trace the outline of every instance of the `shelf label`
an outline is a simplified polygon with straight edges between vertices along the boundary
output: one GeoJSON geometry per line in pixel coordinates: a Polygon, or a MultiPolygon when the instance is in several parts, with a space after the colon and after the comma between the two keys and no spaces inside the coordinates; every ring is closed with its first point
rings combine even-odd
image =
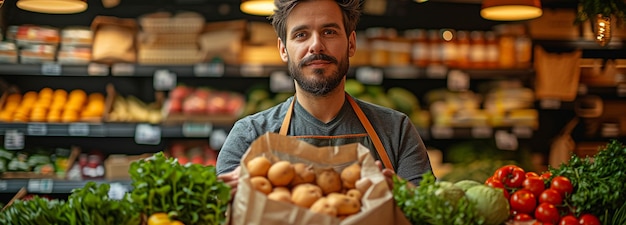
{"type": "Polygon", "coordinates": [[[240,72],[242,76],[254,77],[258,77],[263,75],[263,65],[259,64],[242,64],[240,68],[241,71],[240,72]]]}
{"type": "Polygon", "coordinates": [[[212,130],[212,125],[209,123],[192,123],[186,122],[188,123],[183,123],[182,128],[182,133],[184,137],[209,137],[212,130]]]}
{"type": "Polygon", "coordinates": [[[168,70],[160,69],[161,70],[156,70],[153,77],[153,86],[155,90],[162,91],[172,90],[176,85],[177,81],[177,77],[176,74],[169,71],[168,70]]]}
{"type": "Polygon", "coordinates": [[[137,144],[156,145],[160,144],[161,138],[161,131],[160,127],[151,125],[149,124],[138,124],[136,127],[135,131],[135,135],[134,139],[137,144]]]}
{"type": "Polygon", "coordinates": [[[6,180],[0,180],[0,191],[6,191],[8,188],[8,184],[6,180]]]}
{"type": "Polygon", "coordinates": [[[620,97],[626,97],[626,83],[621,83],[617,85],[617,96],[620,97]]]}
{"type": "Polygon", "coordinates": [[[497,148],[503,150],[508,150],[512,151],[517,149],[518,147],[518,140],[516,136],[515,135],[503,130],[497,130],[494,136],[497,148]]]}
{"type": "Polygon", "coordinates": [[[270,91],[275,92],[273,93],[288,92],[295,92],[295,86],[292,78],[288,75],[286,71],[275,71],[270,74],[270,81],[269,79],[270,86],[270,91]]]}
{"type": "Polygon", "coordinates": [[[561,106],[561,101],[557,99],[543,99],[540,101],[540,105],[542,109],[559,109],[561,106]]]}
{"type": "Polygon", "coordinates": [[[448,72],[448,68],[446,66],[442,65],[437,65],[433,64],[435,65],[429,65],[426,69],[426,77],[431,78],[445,78],[448,72]]]}
{"type": "Polygon", "coordinates": [[[89,134],[89,125],[86,123],[70,123],[68,127],[68,131],[70,136],[88,136],[89,134]]]}
{"type": "Polygon", "coordinates": [[[194,75],[200,77],[220,77],[224,75],[225,71],[225,67],[223,63],[199,63],[201,64],[196,64],[193,69],[194,71],[194,75]]]}
{"type": "Polygon", "coordinates": [[[514,134],[519,138],[531,138],[533,133],[532,129],[530,127],[522,126],[516,126],[512,128],[513,135],[514,134]]]}
{"type": "Polygon", "coordinates": [[[111,69],[112,75],[126,76],[130,76],[135,74],[135,68],[133,64],[125,63],[115,63],[117,64],[113,64],[111,69]]]}
{"type": "Polygon", "coordinates": [[[60,64],[56,63],[52,63],[46,62],[41,65],[41,72],[43,75],[47,75],[56,76],[61,75],[62,71],[62,68],[60,64]]]}
{"type": "Polygon", "coordinates": [[[485,126],[481,126],[477,127],[472,127],[471,132],[472,137],[477,138],[489,138],[493,136],[493,130],[491,127],[485,126]]]}
{"type": "Polygon", "coordinates": [[[459,70],[451,70],[448,75],[447,80],[447,85],[449,90],[454,91],[465,91],[469,89],[470,85],[470,78],[468,74],[459,70]]]}
{"type": "Polygon", "coordinates": [[[37,136],[43,136],[47,135],[47,125],[44,123],[29,123],[27,126],[27,133],[28,135],[37,136]]]}
{"type": "Polygon", "coordinates": [[[24,148],[25,141],[24,139],[24,135],[23,133],[18,131],[19,130],[7,130],[5,133],[4,141],[4,145],[5,149],[10,150],[19,150],[24,148]]]}
{"type": "Polygon", "coordinates": [[[356,69],[356,80],[357,80],[364,84],[377,85],[378,85],[382,84],[384,76],[383,75],[383,70],[379,68],[365,67],[360,67],[356,69]]]}
{"type": "Polygon", "coordinates": [[[30,179],[28,182],[27,186],[27,190],[30,192],[39,193],[52,193],[53,187],[53,180],[51,179],[30,179]]]}
{"type": "Polygon", "coordinates": [[[218,129],[211,133],[210,139],[209,142],[210,147],[214,149],[221,149],[221,148],[224,143],[227,136],[227,132],[221,129],[218,129]]]}
{"type": "Polygon", "coordinates": [[[431,135],[433,138],[440,139],[449,139],[453,137],[454,135],[454,129],[450,127],[439,126],[435,126],[431,128],[431,135]]]}
{"type": "Polygon", "coordinates": [[[87,68],[88,74],[89,75],[100,75],[105,76],[109,74],[109,68],[108,66],[104,64],[94,63],[89,63],[87,68]]]}

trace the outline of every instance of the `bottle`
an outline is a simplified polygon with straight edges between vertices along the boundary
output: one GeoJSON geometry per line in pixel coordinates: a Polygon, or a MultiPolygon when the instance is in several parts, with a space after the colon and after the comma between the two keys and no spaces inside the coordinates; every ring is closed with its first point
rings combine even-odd
{"type": "Polygon", "coordinates": [[[409,30],[406,35],[412,40],[411,53],[412,64],[419,67],[424,67],[428,66],[430,57],[430,49],[426,30],[421,29],[409,30]]]}
{"type": "Polygon", "coordinates": [[[485,51],[486,49],[485,66],[487,68],[494,68],[498,67],[499,61],[499,47],[495,33],[492,31],[489,31],[485,32],[485,51]]]}
{"type": "Polygon", "coordinates": [[[439,34],[438,30],[428,30],[429,53],[430,53],[429,62],[429,64],[434,65],[438,65],[442,64],[442,50],[441,37],[439,34]]]}
{"type": "Polygon", "coordinates": [[[457,42],[456,47],[457,45],[457,52],[456,56],[457,66],[460,68],[469,68],[470,66],[470,44],[469,35],[467,31],[461,30],[456,32],[457,42]]]}
{"type": "Polygon", "coordinates": [[[449,67],[457,67],[457,43],[454,30],[450,29],[445,29],[441,31],[442,42],[442,56],[443,64],[449,67]]]}
{"type": "Polygon", "coordinates": [[[484,37],[484,32],[482,31],[471,31],[470,36],[470,58],[471,68],[480,69],[481,69],[485,68],[486,54],[486,49],[484,37]]]}

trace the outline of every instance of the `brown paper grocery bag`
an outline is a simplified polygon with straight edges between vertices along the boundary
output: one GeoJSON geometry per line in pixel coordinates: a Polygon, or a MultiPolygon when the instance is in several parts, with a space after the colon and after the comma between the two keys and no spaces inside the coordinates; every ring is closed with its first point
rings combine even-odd
{"type": "Polygon", "coordinates": [[[333,168],[339,171],[357,161],[361,162],[362,167],[361,176],[369,178],[373,183],[363,195],[361,211],[342,220],[335,217],[314,213],[305,208],[288,203],[269,200],[266,195],[252,188],[249,179],[249,173],[245,166],[242,166],[237,191],[232,203],[232,216],[230,221],[232,225],[254,225],[258,224],[287,225],[310,225],[314,224],[327,225],[368,225],[393,224],[397,225],[410,224],[395,204],[391,191],[387,185],[383,175],[375,164],[369,149],[358,143],[339,146],[317,147],[289,136],[285,136],[273,133],[267,133],[253,142],[241,161],[241,165],[245,165],[250,160],[257,156],[262,155],[274,162],[281,160],[287,160],[293,163],[300,162],[314,165],[315,169],[333,168]]]}

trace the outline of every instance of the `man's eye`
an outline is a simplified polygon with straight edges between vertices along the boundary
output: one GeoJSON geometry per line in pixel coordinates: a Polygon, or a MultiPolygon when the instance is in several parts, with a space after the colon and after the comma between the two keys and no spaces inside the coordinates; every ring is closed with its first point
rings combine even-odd
{"type": "Polygon", "coordinates": [[[306,34],[304,33],[296,33],[295,35],[294,33],[294,38],[302,38],[306,36],[306,34]]]}
{"type": "Polygon", "coordinates": [[[338,33],[334,30],[326,30],[325,29],[324,34],[329,35],[338,33]]]}

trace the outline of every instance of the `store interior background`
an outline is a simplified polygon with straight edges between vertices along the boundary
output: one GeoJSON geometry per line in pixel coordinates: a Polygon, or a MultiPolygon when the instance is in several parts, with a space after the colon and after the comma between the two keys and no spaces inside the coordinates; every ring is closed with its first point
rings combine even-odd
{"type": "MultiPolygon", "coordinates": [[[[82,13],[63,15],[41,14],[18,9],[15,5],[16,0],[6,0],[2,7],[0,20],[3,33],[9,25],[34,24],[61,28],[69,26],[90,26],[94,18],[99,15],[112,16],[123,18],[137,18],[143,15],[160,11],[166,11],[174,13],[178,11],[191,11],[200,13],[206,18],[206,22],[241,20],[267,22],[266,17],[244,14],[239,9],[240,1],[230,0],[122,0],[118,6],[111,8],[104,8],[99,0],[88,0],[88,9],[82,13]]],[[[432,0],[422,3],[406,0],[379,0],[385,4],[385,12],[374,14],[364,13],[356,30],[365,30],[372,27],[394,28],[398,30],[417,29],[492,30],[496,25],[511,23],[526,23],[527,21],[504,22],[483,19],[480,15],[480,0],[432,0]]],[[[541,170],[546,168],[551,145],[568,121],[577,115],[573,109],[575,102],[562,102],[559,108],[541,108],[541,102],[537,100],[534,107],[539,111],[538,126],[529,137],[519,139],[519,148],[512,150],[500,150],[496,153],[507,159],[525,163],[535,170],[541,170]]],[[[151,77],[75,76],[27,76],[2,73],[0,77],[4,82],[16,84],[24,89],[37,90],[47,86],[69,89],[80,88],[90,91],[105,92],[104,87],[106,83],[114,83],[118,91],[134,95],[145,101],[154,101],[155,95],[151,77]]],[[[144,145],[135,143],[132,137],[28,137],[26,139],[26,146],[44,145],[49,146],[77,145],[84,149],[99,149],[108,154],[118,153],[135,154],[155,152],[166,149],[171,140],[191,139],[209,142],[208,138],[164,138],[158,145],[144,145]]],[[[481,138],[474,138],[470,135],[438,139],[425,136],[424,141],[429,148],[440,149],[443,153],[443,163],[465,157],[478,161],[492,154],[491,149],[495,144],[495,137],[481,138]],[[446,154],[453,146],[457,155],[451,158],[446,154]],[[458,155],[459,149],[466,149],[465,154],[458,155]],[[483,152],[482,148],[491,148],[483,152]]],[[[626,59],[626,48],[623,41],[615,37],[609,46],[602,47],[589,40],[533,40],[533,45],[541,45],[553,52],[568,52],[577,49],[583,49],[583,58],[626,59]]],[[[244,93],[255,84],[268,82],[268,77],[184,77],[180,76],[178,82],[221,87],[244,93]]],[[[407,88],[416,94],[421,100],[429,89],[446,86],[446,79],[385,79],[380,85],[387,89],[395,86],[407,88]]],[[[534,84],[533,67],[520,70],[513,70],[508,76],[506,70],[497,70],[506,79],[521,79],[525,85],[532,88],[534,84]]],[[[586,127],[582,121],[573,131],[572,136],[575,142],[603,143],[612,138],[584,135],[586,127]]],[[[544,10],[557,9],[576,10],[577,1],[569,0],[542,0],[544,10]]],[[[602,98],[624,102],[624,95],[617,94],[616,87],[611,87],[596,94],[602,98]]],[[[492,77],[483,77],[472,81],[472,85],[495,79],[500,79],[500,74],[492,77]]],[[[617,139],[625,142],[625,137],[621,135],[617,139]]],[[[477,74],[490,73],[478,70],[477,74]]]]}

